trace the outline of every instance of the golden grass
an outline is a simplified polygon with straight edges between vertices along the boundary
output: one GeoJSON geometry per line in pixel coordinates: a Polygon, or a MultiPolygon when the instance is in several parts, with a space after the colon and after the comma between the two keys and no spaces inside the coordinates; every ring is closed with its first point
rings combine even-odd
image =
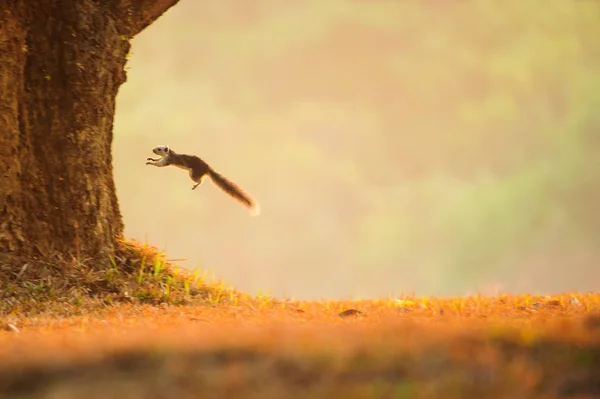
{"type": "Polygon", "coordinates": [[[158,305],[163,303],[179,305],[208,303],[214,305],[221,303],[235,303],[243,294],[228,287],[221,281],[209,278],[204,274],[181,269],[170,264],[163,253],[154,247],[134,241],[121,241],[115,258],[103,261],[84,259],[53,259],[49,261],[14,259],[0,259],[2,270],[0,274],[0,314],[37,315],[48,313],[55,315],[65,315],[84,314],[115,304],[125,303],[158,305]]]}
{"type": "Polygon", "coordinates": [[[53,290],[51,303],[31,302],[36,294],[24,281],[40,284],[37,275],[15,277],[3,282],[14,301],[2,305],[1,325],[14,324],[20,331],[0,331],[0,397],[55,398],[200,398],[503,398],[600,397],[600,294],[577,294],[450,298],[390,298],[366,301],[298,301],[249,296],[183,272],[176,273],[166,262],[158,268],[142,266],[141,259],[159,255],[154,248],[124,243],[125,254],[114,262],[120,269],[118,277],[110,280],[105,272],[112,266],[96,267],[90,277],[75,267],[67,275],[68,284],[62,289],[46,278],[53,290]],[[74,306],[72,289],[82,286],[95,287],[74,306]],[[167,281],[171,285],[169,295],[165,294],[167,281]]]}

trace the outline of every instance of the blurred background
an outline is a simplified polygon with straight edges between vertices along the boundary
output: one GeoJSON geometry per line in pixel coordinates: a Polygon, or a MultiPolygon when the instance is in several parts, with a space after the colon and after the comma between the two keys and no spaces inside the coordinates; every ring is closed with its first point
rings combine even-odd
{"type": "Polygon", "coordinates": [[[600,2],[591,0],[503,1],[501,7],[493,0],[395,1],[308,0],[300,2],[272,0],[206,2],[183,0],[133,41],[127,80],[118,96],[113,149],[117,189],[128,237],[162,248],[184,268],[207,270],[240,290],[304,299],[337,298],[377,298],[403,294],[445,296],[505,292],[541,293],[600,290],[600,2]],[[144,164],[153,146],[168,143],[175,151],[197,155],[259,199],[263,214],[253,219],[244,208],[208,182],[193,191],[187,172],[173,168],[158,169],[144,164]]]}

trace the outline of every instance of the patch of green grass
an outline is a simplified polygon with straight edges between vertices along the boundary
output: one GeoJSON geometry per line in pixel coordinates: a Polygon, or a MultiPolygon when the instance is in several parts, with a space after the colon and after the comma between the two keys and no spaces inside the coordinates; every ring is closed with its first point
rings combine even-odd
{"type": "Polygon", "coordinates": [[[104,261],[94,260],[79,260],[65,261],[61,259],[50,261],[31,261],[24,263],[2,259],[0,265],[3,271],[0,275],[0,314],[34,315],[51,312],[62,315],[77,315],[99,309],[111,304],[126,302],[142,304],[156,304],[167,303],[172,305],[237,303],[238,299],[242,294],[230,288],[226,288],[224,283],[213,278],[209,282],[197,270],[193,272],[173,266],[157,248],[134,241],[121,241],[116,255],[104,261]]]}

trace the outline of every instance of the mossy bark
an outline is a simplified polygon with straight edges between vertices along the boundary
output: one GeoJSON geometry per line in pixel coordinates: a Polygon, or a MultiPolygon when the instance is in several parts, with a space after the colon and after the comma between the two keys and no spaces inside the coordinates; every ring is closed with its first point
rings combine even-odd
{"type": "Polygon", "coordinates": [[[68,259],[72,257],[106,257],[114,251],[118,240],[123,235],[123,225],[114,184],[111,151],[115,101],[119,87],[126,80],[125,66],[131,38],[176,2],[159,0],[102,2],[94,0],[49,1],[4,0],[0,7],[0,252],[39,257],[60,256],[68,259]],[[140,12],[145,8],[154,13],[140,12]]]}

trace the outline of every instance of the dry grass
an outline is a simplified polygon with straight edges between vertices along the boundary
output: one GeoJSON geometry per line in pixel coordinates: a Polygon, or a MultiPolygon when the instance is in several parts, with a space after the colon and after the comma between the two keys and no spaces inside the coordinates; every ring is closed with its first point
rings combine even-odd
{"type": "Polygon", "coordinates": [[[60,281],[61,271],[47,264],[45,274],[15,266],[10,278],[2,281],[2,325],[14,324],[21,332],[8,329],[0,332],[0,397],[5,398],[230,398],[549,398],[554,397],[585,398],[600,397],[600,295],[512,296],[455,298],[388,298],[377,301],[331,301],[307,302],[248,296],[184,271],[176,272],[154,248],[124,243],[121,256],[109,265],[96,265],[89,271],[74,264],[60,281]]]}
{"type": "Polygon", "coordinates": [[[117,303],[148,304],[158,305],[164,303],[175,305],[233,303],[243,294],[225,286],[224,282],[213,279],[208,279],[206,275],[174,267],[157,248],[136,242],[121,242],[117,257],[103,262],[86,259],[74,259],[67,261],[62,259],[17,261],[5,259],[0,261],[3,270],[0,274],[0,312],[5,314],[34,315],[49,313],[56,315],[68,315],[85,314],[117,303]]]}

